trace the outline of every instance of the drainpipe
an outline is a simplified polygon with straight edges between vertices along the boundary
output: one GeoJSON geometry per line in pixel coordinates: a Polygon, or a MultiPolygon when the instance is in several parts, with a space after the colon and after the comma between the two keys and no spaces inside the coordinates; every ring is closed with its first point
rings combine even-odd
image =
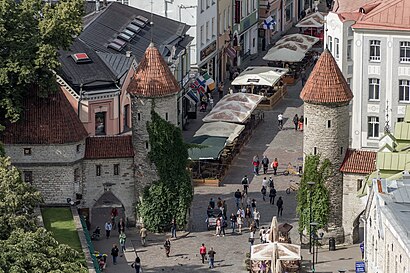
{"type": "Polygon", "coordinates": [[[80,120],[81,122],[80,114],[81,104],[83,92],[83,84],[80,84],[80,97],[78,103],[78,111],[77,109],[78,113],[78,117],[80,120]]]}
{"type": "Polygon", "coordinates": [[[120,87],[118,85],[119,82],[117,80],[116,87],[119,88],[118,101],[118,108],[119,114],[118,129],[118,131],[119,129],[118,134],[121,134],[121,111],[122,113],[121,104],[121,95],[122,91],[120,87]]]}

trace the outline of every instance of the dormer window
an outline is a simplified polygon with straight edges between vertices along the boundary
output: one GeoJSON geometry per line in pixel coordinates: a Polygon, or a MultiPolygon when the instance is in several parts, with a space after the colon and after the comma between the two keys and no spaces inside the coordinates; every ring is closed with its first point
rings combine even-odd
{"type": "Polygon", "coordinates": [[[85,53],[74,53],[76,54],[72,54],[71,56],[75,62],[79,64],[82,63],[87,63],[91,62],[91,60],[87,54],[85,53]]]}
{"type": "Polygon", "coordinates": [[[24,150],[24,155],[26,156],[30,156],[31,154],[31,148],[24,148],[23,152],[24,150]]]}

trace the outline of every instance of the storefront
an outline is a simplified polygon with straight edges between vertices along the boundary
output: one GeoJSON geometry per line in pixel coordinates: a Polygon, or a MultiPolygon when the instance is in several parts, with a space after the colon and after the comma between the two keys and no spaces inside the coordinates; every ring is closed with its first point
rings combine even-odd
{"type": "Polygon", "coordinates": [[[217,64],[216,60],[217,56],[216,51],[216,41],[214,41],[206,47],[200,51],[200,60],[199,64],[200,72],[202,73],[206,72],[207,73],[213,78],[215,78],[216,72],[216,64],[217,64]]]}

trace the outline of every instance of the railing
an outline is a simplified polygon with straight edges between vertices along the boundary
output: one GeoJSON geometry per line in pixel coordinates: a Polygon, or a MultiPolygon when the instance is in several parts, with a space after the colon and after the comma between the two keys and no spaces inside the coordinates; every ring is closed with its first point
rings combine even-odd
{"type": "Polygon", "coordinates": [[[82,215],[79,215],[80,219],[84,234],[86,239],[87,245],[91,254],[91,256],[94,268],[96,272],[97,273],[101,273],[101,271],[96,256],[94,255],[95,251],[93,244],[92,244],[90,235],[85,221],[82,215]]]}

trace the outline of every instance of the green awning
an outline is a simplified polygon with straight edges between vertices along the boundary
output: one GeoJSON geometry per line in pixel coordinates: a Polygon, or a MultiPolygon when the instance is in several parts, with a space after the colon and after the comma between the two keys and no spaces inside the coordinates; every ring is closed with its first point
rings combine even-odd
{"type": "Polygon", "coordinates": [[[395,130],[394,135],[396,139],[401,140],[410,140],[410,123],[402,122],[397,122],[395,126],[395,130]]]}
{"type": "Polygon", "coordinates": [[[378,153],[377,154],[377,162],[376,164],[378,169],[382,171],[385,170],[399,171],[408,170],[410,166],[410,153],[394,153],[384,152],[380,152],[378,153]]]}
{"type": "Polygon", "coordinates": [[[202,136],[197,136],[199,137],[194,137],[191,143],[201,145],[205,147],[199,148],[192,148],[188,150],[189,155],[189,159],[194,160],[215,160],[219,159],[220,155],[226,144],[227,137],[222,137],[202,136]]]}

